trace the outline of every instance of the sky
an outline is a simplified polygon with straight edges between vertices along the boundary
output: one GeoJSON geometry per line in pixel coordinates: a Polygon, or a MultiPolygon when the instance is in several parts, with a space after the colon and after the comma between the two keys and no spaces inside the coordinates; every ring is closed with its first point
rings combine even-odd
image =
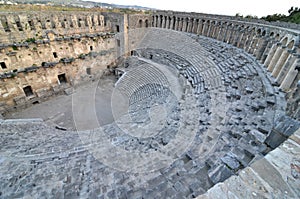
{"type": "Polygon", "coordinates": [[[159,9],[179,11],[194,12],[213,14],[232,15],[239,13],[245,16],[248,15],[256,16],[260,17],[277,13],[282,14],[288,15],[288,11],[292,6],[296,7],[300,7],[300,0],[90,0],[106,3],[111,3],[125,5],[136,5],[159,9]]]}

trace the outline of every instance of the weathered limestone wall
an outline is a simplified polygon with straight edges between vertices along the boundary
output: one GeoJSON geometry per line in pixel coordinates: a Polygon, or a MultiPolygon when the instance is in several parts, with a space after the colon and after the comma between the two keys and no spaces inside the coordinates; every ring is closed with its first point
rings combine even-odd
{"type": "Polygon", "coordinates": [[[22,107],[44,99],[90,79],[96,76],[100,76],[107,68],[114,64],[116,59],[115,40],[112,33],[95,35],[57,38],[52,41],[44,42],[37,42],[27,43],[26,45],[10,46],[1,49],[0,54],[0,62],[4,62],[7,67],[1,71],[0,79],[0,112],[2,113],[16,107],[22,107]],[[25,89],[30,87],[31,91],[25,89]]]}
{"type": "Polygon", "coordinates": [[[18,13],[0,13],[0,43],[15,43],[25,41],[29,38],[45,38],[48,32],[52,31],[60,35],[68,35],[85,33],[102,32],[109,32],[111,29],[110,25],[109,20],[105,19],[101,13],[91,12],[49,12],[45,13],[39,12],[35,12],[25,13],[22,12],[18,13]]]}
{"type": "MultiPolygon", "coordinates": [[[[115,33],[124,31],[124,18],[122,14],[110,13],[84,12],[26,12],[12,13],[0,13],[0,113],[4,113],[12,109],[26,106],[67,90],[71,87],[95,77],[101,76],[109,67],[113,66],[120,55],[117,41],[114,37],[115,33]]],[[[124,47],[124,42],[119,45],[124,47]]]]}

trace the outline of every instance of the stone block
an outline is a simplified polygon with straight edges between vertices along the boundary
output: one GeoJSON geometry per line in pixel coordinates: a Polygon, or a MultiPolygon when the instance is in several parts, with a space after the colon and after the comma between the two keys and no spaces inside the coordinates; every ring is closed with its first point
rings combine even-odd
{"type": "Polygon", "coordinates": [[[227,165],[222,164],[218,166],[209,170],[208,173],[209,179],[215,184],[220,183],[218,182],[222,182],[224,181],[232,175],[233,175],[233,171],[226,166],[227,165]]]}
{"type": "Polygon", "coordinates": [[[273,149],[277,147],[284,141],[288,138],[287,137],[280,133],[276,131],[272,130],[268,137],[266,138],[265,143],[273,149]]]}
{"type": "Polygon", "coordinates": [[[235,170],[239,168],[240,167],[240,163],[234,158],[230,156],[227,155],[227,156],[221,158],[222,162],[227,165],[230,169],[235,170]]]}

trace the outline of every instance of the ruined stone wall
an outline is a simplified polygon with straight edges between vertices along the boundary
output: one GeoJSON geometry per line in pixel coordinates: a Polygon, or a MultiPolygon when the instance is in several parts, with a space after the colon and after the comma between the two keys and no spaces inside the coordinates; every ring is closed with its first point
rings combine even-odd
{"type": "Polygon", "coordinates": [[[0,112],[3,113],[14,108],[23,107],[38,102],[58,93],[62,92],[68,88],[89,80],[94,77],[99,77],[109,67],[114,64],[116,59],[115,40],[112,34],[102,34],[83,36],[56,38],[52,41],[44,42],[37,41],[20,45],[10,45],[1,49],[0,54],[0,62],[5,64],[5,68],[0,69],[0,112]]]}
{"type": "Polygon", "coordinates": [[[0,13],[0,44],[12,43],[16,43],[25,41],[29,38],[41,39],[46,37],[49,31],[53,32],[59,35],[67,35],[87,33],[102,32],[107,32],[111,31],[111,27],[104,17],[101,13],[93,12],[45,12],[47,13],[39,12],[29,12],[11,13],[0,13]]]}
{"type": "Polygon", "coordinates": [[[71,87],[102,75],[108,68],[114,65],[118,57],[118,52],[117,43],[114,35],[124,29],[123,15],[115,13],[81,12],[28,12],[10,13],[0,13],[0,113],[4,113],[13,109],[20,107],[24,107],[48,98],[53,95],[67,91],[71,87]]]}

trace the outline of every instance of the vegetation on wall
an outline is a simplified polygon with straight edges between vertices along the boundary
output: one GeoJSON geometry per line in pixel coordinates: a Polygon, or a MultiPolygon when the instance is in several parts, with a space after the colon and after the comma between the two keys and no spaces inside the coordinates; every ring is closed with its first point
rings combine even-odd
{"type": "MultiPolygon", "coordinates": [[[[289,15],[287,16],[283,14],[278,14],[268,15],[260,18],[263,20],[271,22],[277,21],[288,22],[293,23],[300,24],[300,8],[296,7],[291,7],[288,11],[289,15]]],[[[234,16],[239,17],[240,17],[248,19],[259,19],[257,18],[259,17],[250,15],[244,16],[238,13],[234,16]]]]}
{"type": "Polygon", "coordinates": [[[269,15],[265,17],[260,18],[263,19],[267,21],[281,21],[295,23],[300,24],[300,8],[296,7],[292,7],[288,10],[289,14],[288,16],[281,14],[277,14],[269,15]]]}

